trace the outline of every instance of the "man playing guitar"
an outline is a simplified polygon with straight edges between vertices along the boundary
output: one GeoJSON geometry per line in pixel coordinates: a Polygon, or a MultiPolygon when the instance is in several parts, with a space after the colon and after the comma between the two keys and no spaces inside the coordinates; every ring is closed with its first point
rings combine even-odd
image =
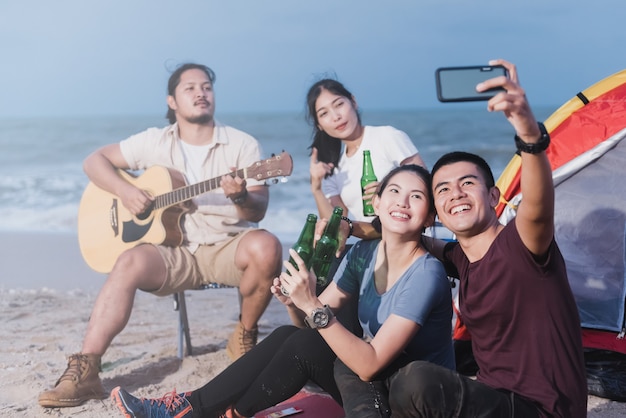
{"type": "Polygon", "coordinates": [[[152,128],[117,143],[104,146],[86,158],[83,168],[93,184],[117,197],[126,210],[139,218],[154,206],[154,193],[136,186],[121,175],[120,170],[145,170],[155,166],[164,166],[184,174],[187,183],[195,183],[218,176],[219,188],[192,199],[184,212],[175,217],[176,224],[182,224],[182,245],[171,246],[141,241],[124,251],[116,258],[109,275],[95,302],[80,353],[71,355],[66,370],[53,388],[40,394],[38,403],[45,407],[77,406],[89,399],[101,399],[107,397],[99,376],[101,358],[116,335],[123,330],[130,316],[137,289],[161,296],[199,287],[202,283],[216,282],[239,287],[241,298],[240,320],[227,344],[227,352],[234,361],[256,344],[258,321],[271,299],[271,280],[281,272],[282,246],[278,239],[268,231],[256,228],[256,224],[265,216],[269,198],[268,187],[260,180],[222,174],[250,165],[261,158],[259,143],[248,134],[214,120],[215,107],[213,86],[215,75],[211,69],[203,65],[188,63],[179,67],[169,78],[167,102],[170,125],[162,129],[152,128]]]}

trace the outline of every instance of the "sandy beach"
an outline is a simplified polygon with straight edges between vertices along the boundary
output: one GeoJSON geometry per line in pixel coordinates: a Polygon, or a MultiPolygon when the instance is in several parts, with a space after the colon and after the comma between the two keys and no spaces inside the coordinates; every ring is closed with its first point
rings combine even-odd
{"type": "MultiPolygon", "coordinates": [[[[0,415],[10,417],[82,417],[99,418],[120,416],[110,400],[90,401],[79,407],[59,409],[43,409],[37,403],[38,393],[51,387],[66,367],[66,355],[79,351],[93,302],[106,276],[91,271],[83,262],[75,235],[0,232],[2,260],[0,264],[0,320],[3,324],[0,333],[0,415]]],[[[139,292],[136,297],[134,310],[127,327],[113,342],[103,359],[103,384],[108,390],[120,385],[135,394],[148,397],[158,397],[174,389],[181,391],[197,388],[230,364],[225,349],[227,339],[237,319],[238,301],[234,288],[187,292],[187,303],[194,354],[181,360],[177,356],[177,324],[178,312],[173,310],[173,297],[159,298],[139,292]]],[[[590,396],[588,402],[588,417],[626,417],[626,404],[590,396]]],[[[290,322],[282,305],[273,300],[260,323],[260,338],[264,338],[276,327],[290,322]]]]}

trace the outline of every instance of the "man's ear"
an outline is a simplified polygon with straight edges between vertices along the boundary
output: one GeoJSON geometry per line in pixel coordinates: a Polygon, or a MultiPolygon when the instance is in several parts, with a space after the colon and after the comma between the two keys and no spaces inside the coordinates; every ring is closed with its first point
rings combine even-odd
{"type": "Polygon", "coordinates": [[[493,186],[489,191],[490,199],[490,206],[495,209],[499,202],[501,193],[498,187],[497,186],[493,186]]]}
{"type": "Polygon", "coordinates": [[[168,95],[166,99],[168,107],[173,110],[177,110],[177,106],[176,101],[174,97],[170,95],[168,95]]]}

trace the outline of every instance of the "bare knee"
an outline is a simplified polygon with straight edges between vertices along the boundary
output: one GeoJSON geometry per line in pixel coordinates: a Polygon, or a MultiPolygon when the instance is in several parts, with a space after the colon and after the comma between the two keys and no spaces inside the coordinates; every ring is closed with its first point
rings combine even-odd
{"type": "Polygon", "coordinates": [[[165,265],[157,249],[151,245],[141,245],[125,251],[118,258],[109,276],[108,281],[118,283],[126,286],[149,291],[158,289],[161,285],[165,276],[165,265]]]}
{"type": "Polygon", "coordinates": [[[282,245],[276,236],[265,230],[256,230],[248,233],[242,240],[237,249],[236,262],[238,266],[244,270],[251,267],[260,274],[273,278],[280,272],[282,259],[282,245]]]}

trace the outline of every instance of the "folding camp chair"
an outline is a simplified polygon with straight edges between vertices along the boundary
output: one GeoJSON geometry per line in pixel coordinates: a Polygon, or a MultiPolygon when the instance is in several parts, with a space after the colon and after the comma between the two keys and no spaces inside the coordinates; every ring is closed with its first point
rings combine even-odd
{"type": "MultiPolygon", "coordinates": [[[[173,295],[174,301],[174,310],[179,312],[178,325],[178,346],[177,355],[181,360],[186,356],[192,355],[193,348],[192,348],[189,324],[184,290],[173,295]]],[[[238,288],[231,286],[215,283],[208,283],[195,290],[204,290],[228,288],[233,288],[238,290],[238,288]]],[[[241,308],[241,295],[239,295],[239,304],[241,308]]]]}

